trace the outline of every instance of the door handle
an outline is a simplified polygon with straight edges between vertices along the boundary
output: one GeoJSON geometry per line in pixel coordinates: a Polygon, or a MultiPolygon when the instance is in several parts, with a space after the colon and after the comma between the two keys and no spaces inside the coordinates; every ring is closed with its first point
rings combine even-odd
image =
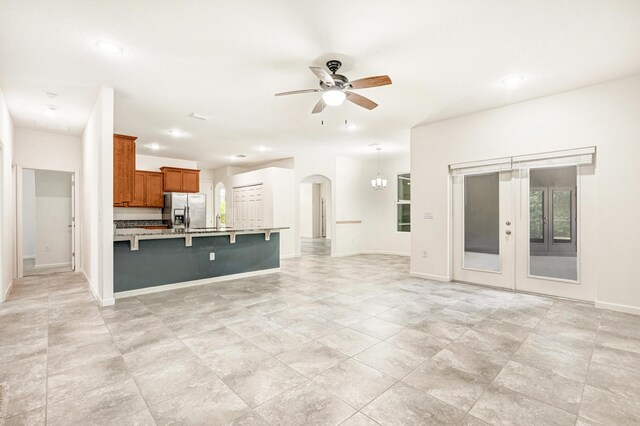
{"type": "Polygon", "coordinates": [[[505,231],[506,235],[511,235],[511,231],[509,230],[507,230],[505,231]]]}

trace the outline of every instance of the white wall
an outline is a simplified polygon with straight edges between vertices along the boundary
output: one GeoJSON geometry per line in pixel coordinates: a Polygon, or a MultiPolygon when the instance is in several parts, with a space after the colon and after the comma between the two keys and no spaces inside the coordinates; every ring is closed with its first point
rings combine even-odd
{"type": "Polygon", "coordinates": [[[36,219],[36,179],[35,170],[31,169],[23,169],[22,191],[23,195],[22,210],[22,224],[23,228],[22,239],[23,237],[22,255],[23,259],[36,259],[36,228],[37,224],[36,219]]]}
{"type": "Polygon", "coordinates": [[[13,160],[14,134],[14,127],[2,91],[0,90],[0,213],[0,299],[4,301],[11,285],[12,280],[15,275],[15,257],[13,251],[15,244],[15,228],[12,224],[14,223],[15,189],[15,175],[12,168],[13,160]]]}
{"type": "Polygon", "coordinates": [[[82,267],[95,297],[102,305],[113,304],[113,148],[113,114],[114,96],[113,89],[102,87],[82,137],[82,160],[81,177],[82,195],[81,200],[83,221],[81,227],[82,267]]]}
{"type": "Polygon", "coordinates": [[[597,205],[595,214],[596,258],[594,267],[597,286],[596,302],[598,306],[640,313],[640,292],[635,265],[640,255],[640,222],[636,218],[640,203],[640,169],[637,165],[640,152],[640,75],[461,117],[416,127],[411,132],[412,214],[411,272],[446,279],[450,278],[450,212],[448,164],[596,145],[595,183],[597,190],[597,205]],[[423,219],[424,212],[433,212],[433,220],[423,219]],[[427,250],[428,257],[422,257],[422,250],[427,250]]]}
{"type": "Polygon", "coordinates": [[[388,180],[388,187],[382,190],[373,190],[370,186],[370,180],[376,176],[377,170],[377,161],[368,161],[366,171],[366,175],[361,177],[368,187],[365,214],[364,251],[373,253],[392,254],[409,256],[411,249],[411,233],[405,232],[397,232],[397,175],[410,172],[410,155],[387,160],[381,162],[381,175],[388,180]]]}
{"type": "Polygon", "coordinates": [[[299,232],[301,237],[308,238],[313,238],[313,183],[303,183],[300,184],[300,219],[299,224],[300,227],[299,232]]]}
{"type": "Polygon", "coordinates": [[[82,160],[82,139],[78,136],[66,135],[32,129],[20,128],[16,128],[14,137],[15,155],[15,162],[23,168],[64,171],[77,171],[81,168],[82,160]]]}
{"type": "Polygon", "coordinates": [[[72,214],[72,173],[42,170],[35,170],[36,232],[36,267],[62,266],[71,264],[71,242],[72,236],[70,227],[72,214]]]}
{"type": "Polygon", "coordinates": [[[335,214],[336,226],[334,236],[336,242],[335,249],[332,254],[338,256],[358,254],[365,250],[364,235],[363,230],[368,224],[365,218],[366,200],[372,190],[365,172],[366,170],[365,161],[344,157],[336,157],[335,200],[335,214]]]}

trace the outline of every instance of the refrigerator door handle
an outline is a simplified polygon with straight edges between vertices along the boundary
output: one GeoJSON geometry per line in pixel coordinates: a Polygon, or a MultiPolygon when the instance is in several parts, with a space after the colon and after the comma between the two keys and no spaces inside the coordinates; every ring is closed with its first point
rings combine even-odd
{"type": "Polygon", "coordinates": [[[190,216],[190,209],[188,203],[185,207],[186,217],[186,228],[189,229],[190,227],[190,221],[191,223],[190,216]]]}

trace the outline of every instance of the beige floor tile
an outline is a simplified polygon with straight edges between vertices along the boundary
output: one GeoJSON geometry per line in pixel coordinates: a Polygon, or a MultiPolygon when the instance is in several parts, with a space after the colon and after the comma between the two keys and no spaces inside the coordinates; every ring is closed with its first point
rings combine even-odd
{"type": "Polygon", "coordinates": [[[462,411],[468,411],[478,399],[491,382],[479,376],[462,371],[437,361],[429,360],[420,366],[414,371],[404,378],[403,382],[432,396],[462,411]]]}
{"type": "Polygon", "coordinates": [[[309,338],[290,329],[283,327],[281,328],[249,339],[251,342],[266,352],[274,356],[301,345],[309,340],[309,338]]]}
{"type": "Polygon", "coordinates": [[[221,348],[201,356],[202,360],[206,363],[217,376],[222,378],[239,372],[250,367],[255,364],[259,364],[266,359],[271,358],[269,354],[248,341],[244,340],[221,348]]]}
{"type": "Polygon", "coordinates": [[[149,407],[158,425],[223,425],[249,412],[249,408],[239,397],[220,380],[215,380],[193,388],[179,396],[149,407]]]}
{"type": "Polygon", "coordinates": [[[617,368],[613,366],[592,362],[590,366],[586,381],[587,385],[611,392],[625,398],[640,400],[640,372],[636,372],[625,369],[617,368]]]}
{"type": "Polygon", "coordinates": [[[259,364],[255,364],[236,373],[225,377],[223,381],[251,407],[255,407],[306,381],[304,377],[277,359],[269,358],[259,364]]]}
{"type": "Polygon", "coordinates": [[[379,342],[379,340],[357,331],[348,328],[344,328],[336,332],[319,338],[318,337],[317,341],[331,348],[339,351],[349,356],[353,356],[379,342]]]}
{"type": "Polygon", "coordinates": [[[432,424],[456,424],[464,417],[465,413],[418,390],[406,384],[399,382],[361,410],[366,415],[382,425],[407,425],[414,426],[432,424]]]}
{"type": "Polygon", "coordinates": [[[579,414],[583,419],[605,425],[635,425],[640,424],[640,400],[625,398],[608,391],[595,388],[588,385],[585,387],[579,414]]]}
{"type": "Polygon", "coordinates": [[[349,359],[316,376],[313,380],[316,384],[329,391],[353,407],[359,409],[366,405],[394,384],[397,380],[353,359],[349,359]]]}
{"type": "Polygon", "coordinates": [[[494,381],[495,384],[507,388],[548,404],[572,413],[577,414],[582,395],[584,383],[576,381],[515,362],[509,362],[499,374],[494,381]]]}
{"type": "Polygon", "coordinates": [[[546,404],[513,391],[496,385],[491,385],[470,411],[469,414],[491,425],[517,424],[528,425],[558,425],[574,425],[576,421],[576,416],[567,412],[546,404]]]}
{"type": "Polygon", "coordinates": [[[500,353],[480,350],[478,348],[461,343],[454,342],[434,356],[431,359],[443,365],[455,368],[473,375],[477,376],[481,382],[491,382],[507,362],[508,358],[500,353]]]}
{"type": "Polygon", "coordinates": [[[406,329],[387,339],[386,342],[390,343],[424,358],[429,358],[448,345],[450,341],[446,339],[435,337],[419,331],[411,329],[406,329]]]}
{"type": "Polygon", "coordinates": [[[258,407],[256,410],[269,424],[295,425],[337,425],[355,413],[354,409],[334,396],[326,390],[310,382],[307,382],[289,391],[258,407]]]}
{"type": "Polygon", "coordinates": [[[587,359],[563,353],[550,350],[526,341],[512,357],[513,361],[574,380],[584,382],[588,370],[589,362],[587,359]]]}
{"type": "Polygon", "coordinates": [[[278,355],[277,358],[298,372],[310,379],[315,376],[348,358],[347,356],[338,351],[320,343],[312,341],[278,355]]]}
{"type": "Polygon", "coordinates": [[[353,358],[368,365],[386,374],[399,380],[411,372],[427,359],[408,351],[386,342],[382,342],[360,353],[353,358]]]}
{"type": "Polygon", "coordinates": [[[351,325],[350,328],[368,335],[378,339],[386,339],[396,334],[405,329],[405,327],[395,323],[372,317],[364,321],[351,325]]]}
{"type": "Polygon", "coordinates": [[[230,344],[236,343],[244,339],[226,326],[220,328],[190,336],[183,339],[184,344],[191,349],[195,353],[199,355],[203,355],[230,344]]]}

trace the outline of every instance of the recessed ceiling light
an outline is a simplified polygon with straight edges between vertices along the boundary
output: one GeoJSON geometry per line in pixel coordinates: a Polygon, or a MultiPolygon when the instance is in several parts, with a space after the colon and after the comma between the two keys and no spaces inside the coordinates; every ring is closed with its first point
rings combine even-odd
{"type": "Polygon", "coordinates": [[[178,129],[171,129],[170,131],[169,129],[169,134],[175,137],[179,137],[184,135],[184,133],[182,130],[178,129]]]}
{"type": "Polygon", "coordinates": [[[150,149],[154,151],[157,151],[163,148],[157,143],[153,143],[145,145],[150,149]]]}
{"type": "Polygon", "coordinates": [[[257,150],[261,152],[263,152],[267,151],[267,147],[263,145],[261,145],[257,147],[257,150]]]}
{"type": "Polygon", "coordinates": [[[503,85],[508,88],[513,88],[521,84],[524,79],[524,75],[514,75],[506,77],[502,81],[503,85]]]}
{"type": "Polygon", "coordinates": [[[192,116],[193,118],[205,121],[209,120],[212,117],[206,115],[198,114],[194,112],[194,113],[191,114],[191,118],[192,116]]]}
{"type": "Polygon", "coordinates": [[[96,42],[96,46],[102,51],[108,54],[118,54],[122,53],[124,49],[118,44],[114,42],[106,40],[100,40],[96,42]]]}
{"type": "Polygon", "coordinates": [[[354,124],[347,124],[346,127],[348,130],[356,130],[357,128],[358,127],[354,124]]]}

